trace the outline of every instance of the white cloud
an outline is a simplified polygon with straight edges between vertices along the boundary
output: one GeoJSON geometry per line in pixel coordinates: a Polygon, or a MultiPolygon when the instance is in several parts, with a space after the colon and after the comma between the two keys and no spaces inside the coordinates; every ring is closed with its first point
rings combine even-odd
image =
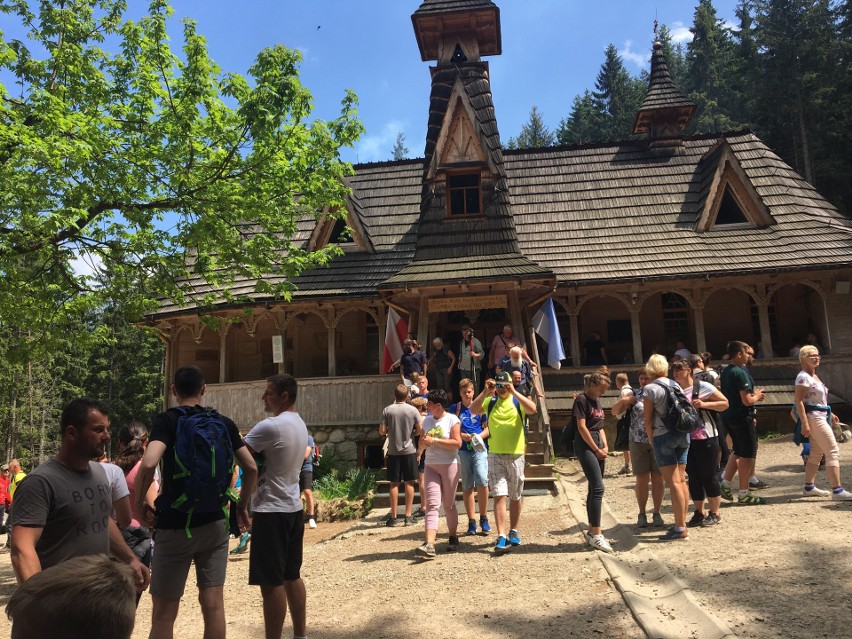
{"type": "Polygon", "coordinates": [[[399,132],[404,132],[404,122],[393,120],[386,123],[378,133],[365,135],[359,142],[356,149],[358,162],[370,162],[390,160],[393,156],[393,146],[399,132]]]}
{"type": "Polygon", "coordinates": [[[673,43],[688,43],[693,39],[693,35],[689,27],[684,25],[682,22],[676,21],[670,27],[672,39],[673,43]]]}
{"type": "Polygon", "coordinates": [[[622,49],[618,52],[622,59],[635,65],[641,68],[647,67],[650,59],[650,48],[646,51],[635,52],[632,50],[633,42],[630,40],[626,40],[622,49]]]}

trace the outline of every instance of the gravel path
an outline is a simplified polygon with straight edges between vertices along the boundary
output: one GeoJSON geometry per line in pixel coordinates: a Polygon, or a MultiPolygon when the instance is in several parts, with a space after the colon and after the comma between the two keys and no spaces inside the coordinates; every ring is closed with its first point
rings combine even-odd
{"type": "MultiPolygon", "coordinates": [[[[442,519],[437,560],[421,562],[413,554],[422,537],[422,526],[386,528],[379,520],[386,511],[380,510],[358,524],[321,524],[317,530],[307,531],[303,572],[308,592],[309,635],[315,639],[353,637],[458,637],[483,639],[534,636],[544,639],[589,636],[645,637],[594,554],[583,548],[578,524],[568,512],[565,496],[526,498],[521,530],[523,545],[498,559],[490,551],[495,536],[461,537],[462,547],[456,555],[445,553],[446,533],[442,519]]],[[[803,475],[796,448],[785,439],[761,443],[757,474],[771,486],[764,493],[771,502],[761,507],[723,506],[721,526],[693,531],[689,542],[665,543],[655,541],[659,531],[640,531],[632,526],[636,516],[631,477],[608,476],[606,482],[608,504],[618,520],[633,533],[628,544],[619,544],[619,553],[631,553],[638,543],[651,548],[676,576],[691,587],[698,602],[721,618],[740,638],[771,638],[852,637],[849,625],[852,615],[852,505],[800,497],[803,475]]],[[[263,628],[259,589],[246,585],[248,560],[246,555],[230,559],[225,598],[230,638],[258,637],[263,628]]],[[[190,582],[175,632],[178,639],[195,639],[201,636],[201,614],[190,582]]],[[[8,552],[0,555],[0,605],[4,606],[15,587],[8,552]]],[[[151,598],[145,596],[140,605],[134,639],[148,637],[151,598]]],[[[575,490],[585,493],[585,483],[574,464],[562,465],[575,490]]],[[[841,446],[841,457],[852,485],[852,444],[841,446]]],[[[8,620],[0,619],[0,637],[9,635],[8,620]]],[[[620,460],[610,460],[609,471],[620,469],[620,460]]],[[[290,636],[289,620],[283,636],[290,636]]]]}

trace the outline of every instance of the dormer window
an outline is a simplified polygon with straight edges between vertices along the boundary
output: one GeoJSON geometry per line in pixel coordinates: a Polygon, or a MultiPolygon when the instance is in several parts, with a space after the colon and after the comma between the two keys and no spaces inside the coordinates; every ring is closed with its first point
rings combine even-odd
{"type": "Polygon", "coordinates": [[[743,212],[731,191],[730,187],[726,185],[724,194],[714,223],[718,226],[722,225],[745,224],[749,224],[749,221],[743,212]]]}
{"type": "Polygon", "coordinates": [[[352,244],[354,241],[352,232],[347,225],[346,220],[342,219],[336,219],[330,233],[326,244],[352,244]]]}
{"type": "Polygon", "coordinates": [[[471,173],[448,174],[447,179],[447,199],[449,216],[472,215],[480,215],[482,211],[480,172],[471,173]]]}

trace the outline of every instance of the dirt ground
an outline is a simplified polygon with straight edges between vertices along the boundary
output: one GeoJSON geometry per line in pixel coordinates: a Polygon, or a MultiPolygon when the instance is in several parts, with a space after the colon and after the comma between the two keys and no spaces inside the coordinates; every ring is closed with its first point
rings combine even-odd
{"type": "MultiPolygon", "coordinates": [[[[419,561],[413,551],[422,540],[422,525],[388,528],[378,520],[385,511],[377,511],[359,524],[322,524],[315,530],[307,530],[303,574],[308,592],[309,636],[315,639],[353,637],[475,637],[482,638],[537,636],[543,639],[592,636],[645,637],[594,554],[583,548],[578,524],[569,514],[563,496],[527,498],[521,524],[522,545],[506,556],[494,557],[490,550],[495,536],[462,537],[460,553],[447,555],[445,522],[441,521],[437,560],[419,561]]],[[[619,521],[635,533],[635,543],[647,543],[680,579],[689,585],[702,606],[715,613],[741,638],[851,637],[852,610],[852,505],[800,497],[803,475],[797,449],[786,439],[762,442],[758,460],[759,476],[771,486],[762,493],[770,500],[766,507],[722,506],[722,525],[693,531],[689,542],[657,542],[658,530],[640,531],[633,526],[636,516],[632,478],[615,476],[621,460],[609,460],[606,500],[619,521]]],[[[230,558],[226,596],[229,637],[258,637],[263,629],[259,589],[247,585],[248,554],[230,558]]],[[[176,638],[195,639],[201,636],[201,618],[191,576],[176,627],[176,638]]],[[[7,551],[0,556],[0,606],[4,606],[15,586],[7,551]]],[[[150,597],[144,596],[140,605],[134,639],[146,638],[150,625],[150,597]]],[[[574,489],[585,493],[585,483],[572,463],[564,468],[574,489]]],[[[841,445],[842,460],[852,485],[852,444],[841,445]]],[[[0,637],[9,636],[8,620],[0,619],[0,637]]],[[[283,636],[292,636],[288,619],[283,636]]],[[[629,553],[632,547],[618,547],[619,553],[629,553]]],[[[663,515],[670,521],[670,510],[664,506],[663,515]]]]}

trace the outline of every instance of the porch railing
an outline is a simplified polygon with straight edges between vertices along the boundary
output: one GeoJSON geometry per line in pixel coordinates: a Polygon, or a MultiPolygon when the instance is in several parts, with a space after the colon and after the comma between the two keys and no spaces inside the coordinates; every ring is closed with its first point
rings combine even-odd
{"type": "MultiPolygon", "coordinates": [[[[316,425],[337,426],[378,424],[384,407],[393,402],[393,389],[399,382],[398,376],[354,376],[298,379],[299,387],[296,408],[308,426],[316,425]]],[[[234,420],[243,433],[267,416],[261,397],[266,385],[264,380],[218,384],[208,384],[204,399],[205,404],[215,407],[218,411],[234,420]]]]}

